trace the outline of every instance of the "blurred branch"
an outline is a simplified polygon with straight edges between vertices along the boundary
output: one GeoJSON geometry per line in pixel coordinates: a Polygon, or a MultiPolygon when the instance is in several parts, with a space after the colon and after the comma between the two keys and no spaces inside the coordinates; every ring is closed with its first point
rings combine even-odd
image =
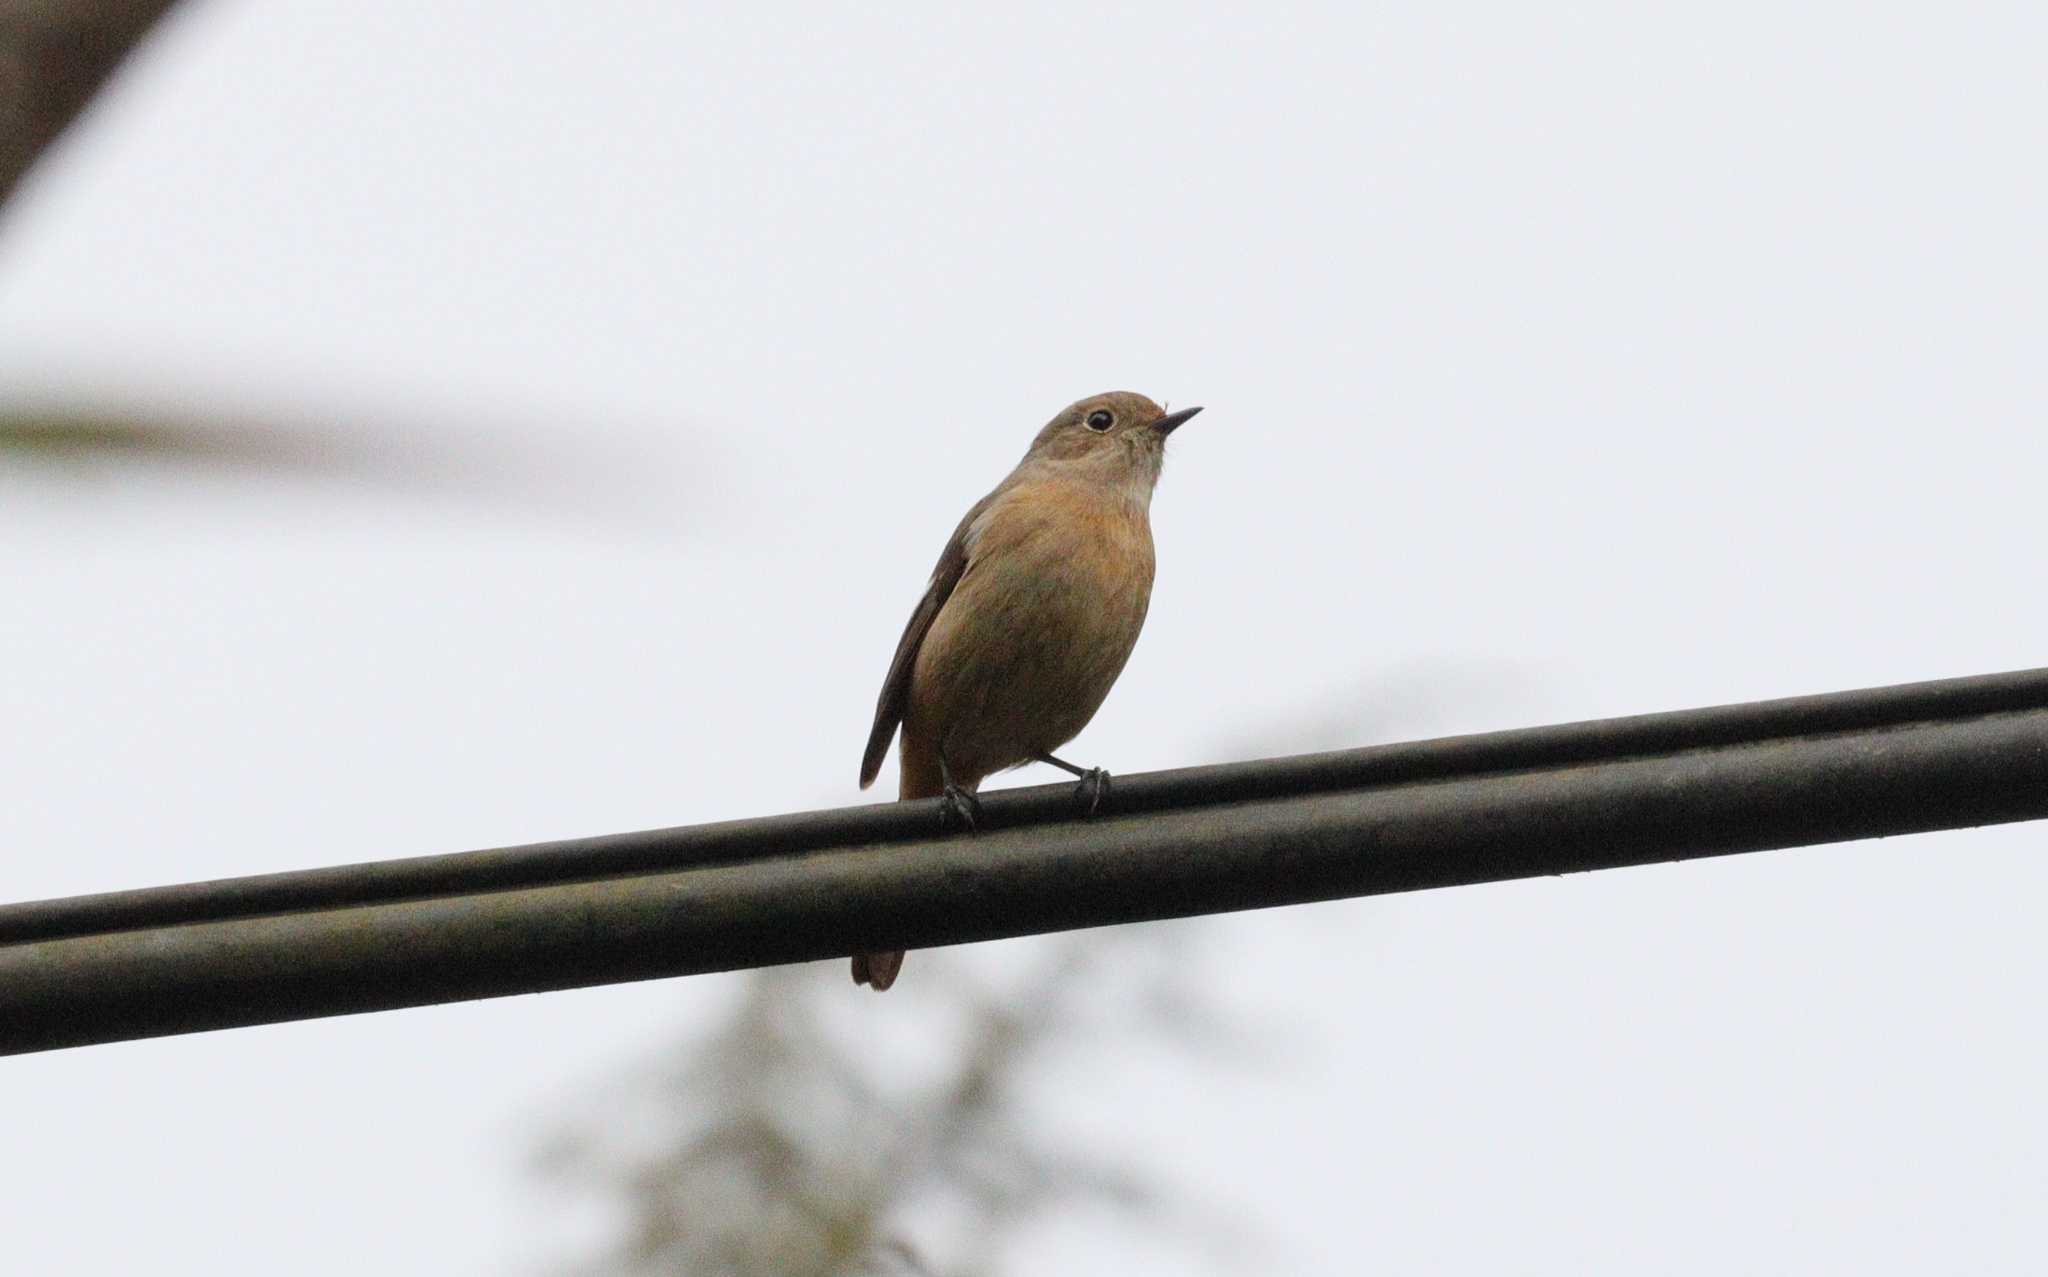
{"type": "Polygon", "coordinates": [[[484,428],[372,412],[345,427],[303,410],[280,417],[243,408],[212,410],[204,417],[120,408],[0,406],[0,478],[10,469],[60,479],[109,477],[137,469],[159,474],[185,469],[204,476],[337,481],[420,496],[456,497],[468,502],[515,506],[522,512],[671,527],[701,506],[716,461],[699,457],[687,469],[680,463],[682,435],[654,427],[608,425],[572,440],[500,420],[484,428]]]}
{"type": "Polygon", "coordinates": [[[349,449],[339,439],[191,423],[157,422],[98,415],[55,412],[0,415],[0,454],[10,453],[21,459],[72,465],[103,458],[196,463],[208,466],[273,470],[327,470],[350,467],[349,449]]]}
{"type": "Polygon", "coordinates": [[[172,0],[0,0],[0,205],[4,203],[39,156],[63,132],[154,23],[170,6],[172,0]]]}

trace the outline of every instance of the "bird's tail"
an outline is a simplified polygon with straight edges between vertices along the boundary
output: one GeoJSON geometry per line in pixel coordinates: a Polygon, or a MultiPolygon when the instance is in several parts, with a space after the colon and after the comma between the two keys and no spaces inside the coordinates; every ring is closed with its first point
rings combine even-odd
{"type": "Polygon", "coordinates": [[[856,984],[868,985],[876,992],[885,991],[891,986],[900,970],[906,955],[904,950],[869,954],[855,953],[851,960],[852,978],[856,984]]]}
{"type": "MultiPolygon", "coordinates": [[[[899,756],[900,773],[899,799],[936,797],[944,793],[943,774],[938,764],[938,752],[913,739],[906,729],[900,741],[899,756]]],[[[894,982],[906,957],[904,950],[852,955],[852,981],[871,987],[876,992],[886,991],[894,982]]],[[[963,786],[971,792],[978,786],[971,783],[963,786]]]]}

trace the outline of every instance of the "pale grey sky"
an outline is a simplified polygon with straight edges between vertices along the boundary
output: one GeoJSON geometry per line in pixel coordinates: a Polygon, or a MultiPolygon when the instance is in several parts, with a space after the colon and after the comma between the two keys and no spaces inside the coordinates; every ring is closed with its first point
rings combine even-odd
{"type": "MultiPolygon", "coordinates": [[[[947,530],[1061,404],[1112,387],[1209,409],[1178,436],[1154,509],[1161,572],[1146,636],[1076,757],[1123,772],[1209,760],[1234,739],[1300,749],[2044,665],[2040,496],[2048,399],[2044,19],[2023,9],[1521,7],[1025,9],[209,2],[179,11],[0,226],[0,402],[100,403],[422,435],[416,446],[560,459],[562,476],[420,494],[323,474],[254,482],[168,468],[23,466],[0,476],[2,898],[21,899],[852,802],[868,711],[899,627],[947,530]]],[[[2035,1271],[2044,1190],[2042,830],[2023,826],[1230,917],[1210,925],[1217,996],[1272,1025],[1291,1062],[1268,1073],[1132,1067],[1074,1077],[1045,1114],[1244,1211],[1296,1273],[2035,1271]]],[[[19,1271],[507,1272],[560,1238],[515,1162],[535,1117],[725,1002],[731,982],[710,977],[1,1060],[0,1232],[19,1271]]],[[[1135,1242],[1077,1226],[1041,1243],[1062,1272],[1127,1272],[1135,1242]]],[[[874,1034],[914,1035],[914,1019],[869,998],[874,1034]]]]}

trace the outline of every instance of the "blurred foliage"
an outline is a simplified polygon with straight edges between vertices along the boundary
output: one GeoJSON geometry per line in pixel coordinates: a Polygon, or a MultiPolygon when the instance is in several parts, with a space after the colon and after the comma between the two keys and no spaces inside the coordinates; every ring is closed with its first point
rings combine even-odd
{"type": "Polygon", "coordinates": [[[623,1237],[575,1272],[720,1277],[991,1276],[1020,1230],[1064,1211],[1108,1211],[1130,1224],[1159,1231],[1224,1267],[1244,1242],[1217,1222],[1226,1212],[1198,1209],[1163,1190],[1125,1161],[1076,1150],[1034,1118],[1027,1091],[1080,1062],[1091,1073],[1125,1066],[1145,1047],[1241,1057],[1246,1039],[1210,1013],[1192,987],[1180,943],[1191,928],[1178,924],[1085,933],[1010,949],[1042,959],[1024,979],[992,987],[951,951],[917,952],[886,1002],[851,985],[840,962],[749,973],[737,1005],[720,1028],[675,1048],[624,1088],[610,1088],[544,1146],[538,1164],[556,1183],[582,1187],[623,1207],[623,1237]],[[905,1217],[946,1240],[914,1247],[902,1236],[905,1217]]]}

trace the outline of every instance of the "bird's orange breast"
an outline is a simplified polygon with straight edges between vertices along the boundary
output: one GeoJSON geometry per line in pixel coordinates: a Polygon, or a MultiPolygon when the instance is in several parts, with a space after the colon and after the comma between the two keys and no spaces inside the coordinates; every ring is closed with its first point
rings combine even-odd
{"type": "Polygon", "coordinates": [[[942,743],[955,775],[978,777],[1052,751],[1077,734],[1095,714],[1130,655],[1146,615],[1155,565],[1146,509],[1115,489],[1089,482],[1051,480],[1021,484],[998,499],[968,531],[969,565],[921,647],[911,680],[905,739],[942,743]]]}

